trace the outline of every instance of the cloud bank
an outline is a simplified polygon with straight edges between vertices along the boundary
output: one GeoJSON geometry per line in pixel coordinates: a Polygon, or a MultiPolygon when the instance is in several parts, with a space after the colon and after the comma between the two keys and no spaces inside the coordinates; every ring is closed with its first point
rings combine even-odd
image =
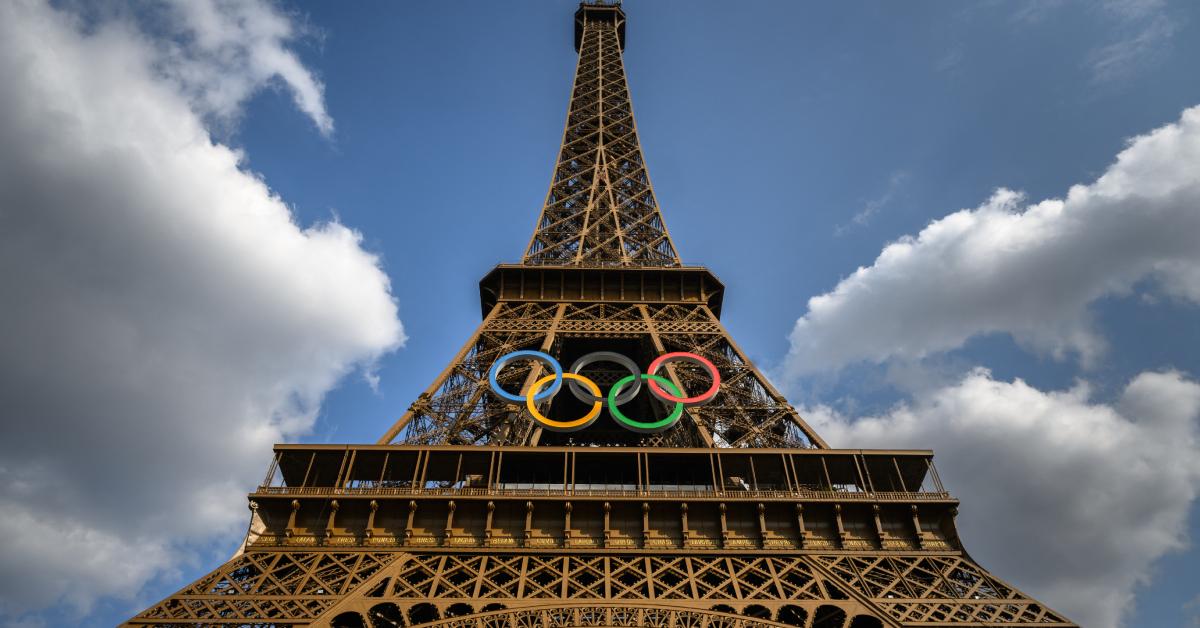
{"type": "Polygon", "coordinates": [[[212,140],[204,122],[235,117],[245,99],[268,84],[283,84],[321,132],[333,130],[319,83],[287,46],[297,31],[288,18],[264,2],[188,2],[164,7],[156,34],[132,16],[83,17],[36,0],[0,3],[0,315],[0,397],[3,401],[0,481],[0,617],[13,620],[54,604],[84,612],[103,595],[129,599],[151,578],[163,577],[198,544],[238,534],[248,520],[243,495],[265,469],[271,444],[309,430],[325,394],[347,373],[370,366],[405,339],[387,278],[356,232],[334,221],[302,228],[265,182],[248,170],[239,152],[212,140]]]}
{"type": "Polygon", "coordinates": [[[1200,304],[1200,247],[1195,244],[1200,229],[1200,106],[1184,111],[1179,121],[1133,139],[1104,174],[1091,184],[1073,186],[1065,197],[1026,205],[1021,194],[1003,188],[977,208],[961,210],[931,223],[915,236],[907,236],[885,247],[871,266],[858,269],[829,292],[809,299],[807,313],[798,320],[790,336],[791,347],[783,368],[786,378],[836,369],[860,361],[880,363],[893,358],[915,359],[959,348],[970,338],[988,333],[1007,333],[1025,346],[1060,357],[1078,356],[1085,364],[1102,356],[1106,345],[1089,320],[1088,305],[1105,296],[1127,294],[1139,280],[1154,280],[1158,289],[1168,296],[1200,304]]]}
{"type": "Polygon", "coordinates": [[[1151,564],[1164,553],[1184,548],[1188,513],[1200,481],[1200,443],[1196,440],[1200,406],[1200,385],[1175,372],[1143,373],[1129,383],[1117,403],[1110,405],[1089,402],[1089,387],[1083,383],[1068,391],[1042,392],[1021,381],[1001,382],[979,368],[952,385],[922,394],[884,414],[853,420],[823,405],[807,409],[805,415],[834,447],[933,448],[943,477],[952,493],[964,500],[958,523],[969,552],[990,570],[1086,627],[1116,628],[1131,605],[1137,585],[1147,583],[1151,564]]]}
{"type": "MultiPolygon", "coordinates": [[[[1139,585],[1149,585],[1152,565],[1160,556],[1187,547],[1187,519],[1200,483],[1200,384],[1182,373],[1145,371],[1130,381],[1114,403],[1096,402],[1086,381],[1067,391],[1042,391],[1022,381],[1000,382],[979,367],[945,383],[911,386],[906,400],[879,416],[851,417],[817,403],[805,414],[834,446],[933,448],[947,484],[965,502],[959,522],[967,548],[988,568],[1085,626],[1118,628],[1133,607],[1139,585]]],[[[1090,184],[1073,186],[1064,197],[1029,203],[1018,193],[1002,188],[983,204],[935,220],[917,234],[886,245],[872,265],[858,269],[829,292],[809,299],[807,313],[795,323],[783,369],[784,381],[795,384],[810,374],[834,375],[845,366],[865,362],[903,368],[921,359],[943,371],[951,361],[938,358],[982,334],[1007,334],[1031,351],[1077,361],[1083,369],[1109,358],[1104,337],[1090,320],[1090,309],[1098,299],[1144,291],[1195,306],[1200,300],[1200,106],[1185,110],[1178,121],[1132,139],[1102,175],[1090,184]]]]}

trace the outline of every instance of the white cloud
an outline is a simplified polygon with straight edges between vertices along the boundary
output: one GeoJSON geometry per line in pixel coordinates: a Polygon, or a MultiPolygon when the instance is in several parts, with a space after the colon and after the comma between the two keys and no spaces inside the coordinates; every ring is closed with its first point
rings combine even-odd
{"type": "MultiPolygon", "coordinates": [[[[1091,51],[1086,59],[1095,82],[1105,82],[1126,78],[1140,67],[1154,61],[1167,50],[1176,31],[1176,25],[1165,15],[1159,14],[1151,17],[1135,20],[1135,24],[1130,32],[1120,39],[1091,51]]],[[[1134,13],[1140,17],[1142,13],[1134,13]]]]}
{"type": "Polygon", "coordinates": [[[370,365],[404,340],[387,277],[357,233],[336,222],[300,228],[282,200],[245,166],[238,152],[211,139],[202,122],[210,115],[235,117],[238,105],[278,74],[293,90],[298,104],[323,130],[331,128],[316,81],[283,46],[293,27],[267,4],[180,4],[179,32],[193,32],[196,42],[181,44],[173,34],[150,36],[129,15],[88,21],[35,0],[0,2],[0,314],[0,422],[0,619],[36,625],[38,609],[61,604],[85,612],[101,595],[130,599],[148,579],[163,576],[198,543],[237,536],[247,523],[244,495],[267,467],[270,445],[309,430],[325,393],[345,374],[370,365]]]}
{"type": "Polygon", "coordinates": [[[1066,0],[1036,0],[1015,5],[1015,10],[1012,14],[1010,19],[1014,22],[1027,25],[1041,22],[1050,14],[1066,4],[1066,0]]]}
{"type": "MultiPolygon", "coordinates": [[[[1138,71],[1159,61],[1171,47],[1178,28],[1164,0],[1104,0],[1088,6],[1097,10],[1101,23],[1106,25],[1104,39],[1108,42],[1092,47],[1085,56],[1083,66],[1091,75],[1092,81],[1097,84],[1107,83],[1130,77],[1138,71]]],[[[1078,24],[1080,17],[1077,7],[1063,0],[1035,0],[1026,3],[1000,5],[1006,7],[1015,6],[1010,19],[1024,28],[1040,23],[1048,16],[1068,7],[1072,9],[1069,19],[1078,24]]]]}
{"type": "Polygon", "coordinates": [[[995,381],[986,370],[975,370],[956,383],[921,395],[881,416],[851,420],[825,407],[808,408],[805,415],[834,447],[933,448],[942,478],[963,502],[958,522],[966,547],[986,567],[1086,627],[1116,628],[1130,608],[1137,585],[1146,583],[1151,563],[1163,554],[1184,548],[1187,516],[1200,482],[1200,445],[1197,441],[1200,385],[1173,372],[1140,374],[1128,385],[1117,404],[1107,405],[1089,401],[1088,386],[1082,383],[1070,391],[1042,392],[1021,381],[995,381]]]}
{"type": "Polygon", "coordinates": [[[1200,628],[1200,595],[1198,595],[1184,604],[1182,610],[1187,616],[1189,628],[1200,628]]]}
{"type": "Polygon", "coordinates": [[[277,80],[287,86],[297,107],[311,118],[321,132],[327,136],[333,132],[333,121],[325,109],[322,84],[301,62],[295,53],[287,48],[287,44],[303,32],[293,20],[280,13],[268,2],[257,0],[169,0],[163,20],[176,37],[157,41],[163,60],[158,69],[177,81],[199,111],[229,121],[238,115],[241,103],[252,93],[277,80]]]}
{"type": "Polygon", "coordinates": [[[1135,19],[1158,15],[1166,8],[1166,0],[1104,0],[1101,5],[1105,11],[1121,19],[1135,19]]]}
{"type": "Polygon", "coordinates": [[[1091,72],[1093,82],[1102,83],[1127,78],[1140,68],[1155,63],[1170,47],[1178,27],[1168,11],[1165,0],[1106,0],[1098,5],[1103,13],[1114,25],[1117,36],[1114,41],[1091,50],[1087,56],[1086,63],[1091,72]]]}
{"type": "Polygon", "coordinates": [[[889,177],[885,191],[877,197],[866,202],[861,210],[852,217],[850,225],[840,225],[835,228],[835,235],[841,235],[847,231],[853,226],[866,226],[877,213],[892,202],[897,194],[899,189],[908,177],[908,172],[899,170],[892,173],[889,177]]]}
{"type": "Polygon", "coordinates": [[[891,358],[915,359],[961,347],[970,337],[1006,332],[1025,345],[1061,357],[1074,353],[1087,362],[1102,354],[1106,345],[1089,322],[1088,305],[1101,297],[1126,294],[1139,279],[1157,278],[1159,289],[1173,297],[1200,303],[1200,250],[1195,241],[1200,229],[1200,106],[1185,110],[1180,120],[1132,140],[1102,176],[1090,184],[1073,186],[1064,199],[1050,199],[1024,206],[1022,195],[1002,188],[978,208],[961,210],[928,224],[916,237],[908,236],[886,246],[871,266],[860,268],[828,293],[809,299],[807,313],[795,324],[784,369],[786,377],[836,369],[856,361],[882,362],[891,358]]]}

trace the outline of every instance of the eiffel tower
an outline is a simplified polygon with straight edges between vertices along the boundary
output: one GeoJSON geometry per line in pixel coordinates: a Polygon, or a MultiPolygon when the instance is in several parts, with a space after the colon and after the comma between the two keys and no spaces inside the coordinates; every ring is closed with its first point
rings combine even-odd
{"type": "Polygon", "coordinates": [[[660,212],[641,151],[622,59],[626,19],[619,5],[584,2],[573,17],[578,62],[563,139],[550,188],[521,264],[495,266],[479,283],[483,321],[450,364],[375,445],[277,445],[263,483],[248,496],[252,520],[243,546],[229,562],[126,622],[137,627],[185,625],[493,628],[593,626],[866,628],[886,626],[1076,626],[988,572],[968,555],[954,527],[958,503],[943,487],[928,450],[832,450],[746,357],[719,321],[724,287],[705,267],[683,265],[660,212]]]}

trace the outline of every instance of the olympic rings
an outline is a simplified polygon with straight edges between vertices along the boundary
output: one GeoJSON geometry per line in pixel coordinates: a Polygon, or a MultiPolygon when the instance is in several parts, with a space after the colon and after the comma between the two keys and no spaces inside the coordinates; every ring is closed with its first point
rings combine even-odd
{"type": "Polygon", "coordinates": [[[709,372],[712,382],[710,388],[702,394],[691,397],[683,398],[676,396],[669,395],[660,388],[658,382],[653,379],[650,380],[649,387],[652,393],[662,401],[681,403],[688,407],[707,404],[715,398],[721,383],[719,372],[712,362],[694,353],[682,352],[674,352],[661,355],[651,363],[648,369],[649,374],[654,375],[663,365],[684,360],[694,360],[698,362],[709,372]]]}
{"type": "Polygon", "coordinates": [[[650,433],[661,431],[674,424],[682,414],[684,407],[684,403],[676,403],[674,410],[666,417],[658,421],[652,422],[645,422],[634,420],[621,413],[616,402],[619,398],[618,393],[623,386],[632,381],[645,379],[658,382],[668,387],[677,395],[683,394],[670,380],[660,376],[648,374],[642,374],[638,376],[630,375],[616,382],[610,390],[608,397],[610,413],[627,428],[637,432],[650,433]]]}
{"type": "MultiPolygon", "coordinates": [[[[571,432],[583,429],[590,425],[599,416],[603,403],[599,401],[595,401],[590,411],[581,418],[573,421],[560,422],[552,420],[538,412],[535,403],[536,396],[530,394],[525,397],[526,406],[532,416],[545,427],[553,431],[571,432]]],[[[564,373],[562,377],[569,380],[580,381],[591,390],[593,394],[599,397],[601,392],[598,386],[591,380],[581,375],[573,373],[564,373]]],[[[530,390],[537,390],[543,384],[553,379],[557,379],[555,375],[549,375],[536,381],[530,390]]]]}
{"type": "MultiPolygon", "coordinates": [[[[612,362],[620,365],[626,369],[632,374],[635,385],[617,397],[614,404],[620,405],[628,402],[635,398],[641,387],[641,381],[639,377],[641,372],[636,363],[627,357],[618,353],[601,351],[590,353],[580,358],[573,363],[570,369],[571,373],[579,374],[585,366],[598,362],[612,362]]],[[[596,396],[590,397],[575,380],[568,382],[569,388],[576,398],[585,403],[590,403],[596,401],[604,401],[605,397],[597,392],[596,396]]]]}
{"type": "Polygon", "coordinates": [[[516,403],[524,402],[532,417],[543,427],[552,431],[571,432],[586,428],[598,418],[605,401],[613,418],[624,427],[636,432],[651,433],[662,431],[672,426],[681,416],[685,407],[703,405],[713,400],[719,391],[721,382],[719,372],[712,362],[697,354],[686,352],[674,352],[661,355],[651,363],[647,373],[643,373],[631,359],[618,353],[603,351],[589,353],[576,360],[566,372],[555,358],[543,352],[531,350],[521,350],[504,355],[494,363],[489,372],[488,379],[493,392],[506,400],[516,403]],[[510,393],[502,388],[498,381],[499,372],[511,362],[523,358],[537,360],[553,370],[553,374],[539,378],[523,396],[510,393]],[[708,390],[698,395],[688,397],[670,380],[657,374],[664,365],[681,361],[694,361],[709,373],[712,383],[708,390]],[[583,417],[568,421],[553,420],[538,411],[536,402],[552,398],[561,388],[565,380],[576,399],[593,405],[583,417]],[[634,399],[640,391],[642,379],[648,381],[652,396],[667,404],[675,404],[674,409],[664,418],[654,421],[641,421],[629,418],[617,408],[634,399]],[[605,396],[598,385],[581,373],[586,366],[597,362],[612,362],[626,369],[630,374],[616,382],[605,396]],[[545,390],[540,390],[542,386],[552,382],[545,390]]]}
{"type": "Polygon", "coordinates": [[[517,403],[522,403],[524,397],[509,393],[501,388],[497,380],[498,373],[512,360],[524,357],[534,359],[542,362],[554,370],[554,383],[551,387],[534,397],[534,401],[541,401],[554,395],[560,389],[563,379],[563,372],[561,366],[555,358],[543,352],[530,350],[521,350],[504,355],[494,363],[489,372],[489,382],[493,392],[510,401],[517,403]]]}

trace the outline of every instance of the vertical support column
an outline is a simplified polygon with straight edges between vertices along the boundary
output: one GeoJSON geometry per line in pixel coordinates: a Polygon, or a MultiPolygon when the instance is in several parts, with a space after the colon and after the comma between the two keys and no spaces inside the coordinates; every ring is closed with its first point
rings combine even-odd
{"type": "Polygon", "coordinates": [[[911,519],[916,536],[915,536],[918,548],[923,549],[925,548],[925,535],[920,521],[918,507],[915,503],[910,506],[911,510],[911,519]]]}
{"type": "Polygon", "coordinates": [[[889,535],[883,528],[881,520],[880,506],[877,504],[873,504],[872,509],[873,519],[875,527],[875,531],[879,540],[880,548],[886,549],[889,544],[889,535]]]}
{"type": "Polygon", "coordinates": [[[428,478],[427,472],[429,460],[433,453],[434,452],[428,450],[421,452],[424,454],[420,468],[419,476],[417,482],[417,489],[423,491],[426,487],[428,482],[427,478],[428,478]]]}
{"type": "Polygon", "coordinates": [[[847,549],[849,538],[844,526],[842,514],[842,504],[835,504],[834,508],[835,514],[836,528],[839,540],[840,548],[847,549]]]}
{"type": "Polygon", "coordinates": [[[337,499],[331,501],[329,506],[330,510],[324,531],[323,533],[326,544],[333,535],[335,524],[335,519],[340,506],[337,499]]]}
{"type": "Polygon", "coordinates": [[[299,500],[293,499],[290,505],[291,509],[286,527],[283,535],[287,538],[291,538],[295,531],[297,524],[298,511],[299,511],[301,504],[299,500]]]}
{"type": "Polygon", "coordinates": [[[642,545],[644,549],[650,546],[650,530],[649,515],[650,507],[648,502],[642,502],[642,545]]]}
{"type": "Polygon", "coordinates": [[[449,545],[452,543],[453,535],[453,525],[456,508],[456,504],[454,500],[449,500],[447,503],[447,516],[444,528],[443,545],[449,545]]]}
{"type": "Polygon", "coordinates": [[[805,549],[807,544],[807,538],[808,534],[806,528],[804,516],[804,507],[802,503],[795,503],[795,515],[797,527],[799,549],[805,549]]]}
{"type": "Polygon", "coordinates": [[[495,506],[494,501],[489,500],[486,505],[486,517],[484,529],[484,542],[485,546],[491,546],[494,533],[493,526],[495,506]]]}
{"type": "Polygon", "coordinates": [[[720,529],[722,549],[728,547],[729,535],[727,520],[727,506],[725,502],[721,502],[719,505],[720,529]]]}
{"type": "Polygon", "coordinates": [[[760,547],[765,549],[768,545],[768,531],[765,520],[765,503],[759,502],[756,507],[760,536],[760,547]]]}
{"type": "Polygon", "coordinates": [[[418,450],[417,455],[414,461],[413,471],[410,482],[410,490],[418,490],[423,487],[417,483],[421,478],[421,470],[423,465],[423,461],[425,457],[429,452],[422,450],[418,450]]]}
{"type": "Polygon", "coordinates": [[[333,486],[335,493],[341,491],[349,481],[352,471],[355,458],[358,450],[352,450],[347,446],[338,474],[337,478],[333,486]]]}
{"type": "Polygon", "coordinates": [[[603,543],[602,547],[608,547],[611,539],[611,507],[610,502],[606,501],[603,504],[603,543]]]}
{"type": "Polygon", "coordinates": [[[524,542],[525,546],[529,546],[532,536],[532,522],[534,506],[533,501],[527,501],[525,505],[526,511],[524,530],[524,542]]]}
{"type": "Polygon", "coordinates": [[[571,519],[573,508],[571,501],[564,502],[564,512],[563,545],[565,547],[570,547],[572,543],[571,519]]]}
{"type": "Polygon", "coordinates": [[[411,544],[413,535],[413,529],[415,517],[417,511],[418,505],[415,500],[410,500],[408,504],[409,508],[404,533],[404,538],[402,544],[407,545],[411,544]]]}
{"type": "Polygon", "coordinates": [[[379,505],[378,501],[372,499],[369,503],[369,509],[370,509],[367,522],[364,531],[364,536],[365,542],[369,543],[374,535],[374,525],[377,512],[379,505]]]}

